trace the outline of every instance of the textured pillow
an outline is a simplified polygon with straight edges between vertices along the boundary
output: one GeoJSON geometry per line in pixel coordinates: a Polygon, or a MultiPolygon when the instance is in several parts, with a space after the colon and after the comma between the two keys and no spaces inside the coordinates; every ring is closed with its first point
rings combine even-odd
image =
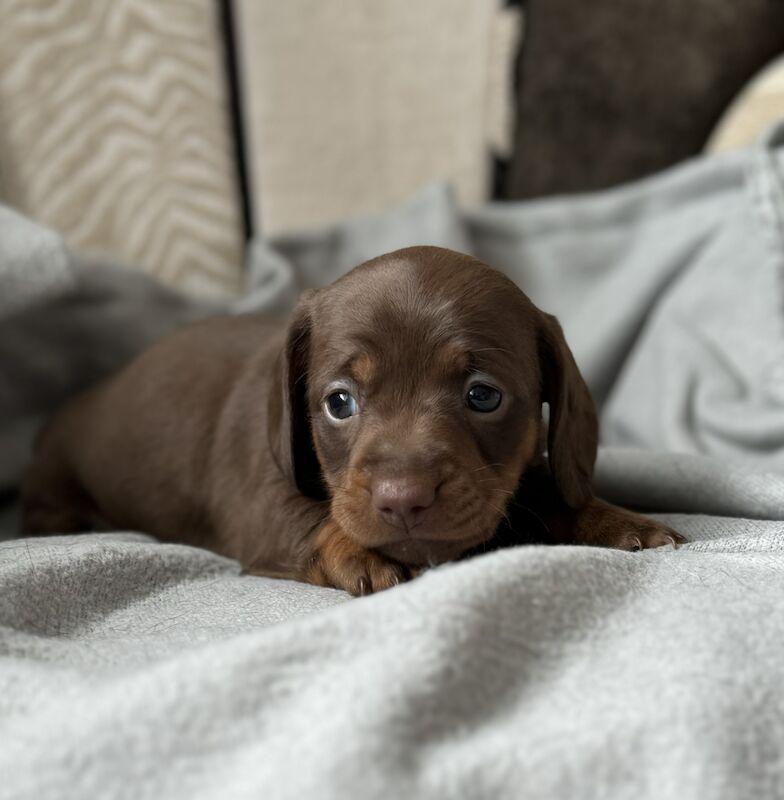
{"type": "Polygon", "coordinates": [[[0,195],[9,204],[63,234],[68,245],[139,265],[165,282],[200,292],[223,292],[239,288],[243,238],[232,144],[224,104],[223,56],[217,6],[212,0],[166,3],[155,0],[56,0],[4,0],[0,5],[0,195]]]}
{"type": "Polygon", "coordinates": [[[505,193],[514,198],[598,189],[647,175],[701,151],[721,114],[740,89],[759,68],[784,49],[784,2],[777,0],[603,0],[528,0],[526,7],[526,33],[520,59],[515,148],[505,193]]]}

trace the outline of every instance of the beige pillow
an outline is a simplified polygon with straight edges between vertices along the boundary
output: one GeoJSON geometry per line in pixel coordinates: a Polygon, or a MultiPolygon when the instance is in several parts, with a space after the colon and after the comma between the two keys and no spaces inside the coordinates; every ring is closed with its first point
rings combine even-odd
{"type": "Polygon", "coordinates": [[[236,0],[235,5],[256,231],[271,236],[306,226],[331,224],[359,213],[377,212],[401,204],[423,185],[439,178],[452,184],[462,205],[473,205],[487,198],[490,187],[491,148],[503,148],[511,119],[512,65],[520,23],[517,9],[505,7],[503,0],[425,0],[417,2],[385,2],[379,0],[236,0]]]}
{"type": "Polygon", "coordinates": [[[0,198],[62,234],[72,248],[97,252],[140,266],[170,284],[196,291],[212,293],[236,290],[240,285],[243,237],[228,116],[217,2],[206,0],[173,3],[156,0],[2,0],[0,14],[0,198]]]}
{"type": "Polygon", "coordinates": [[[775,60],[754,77],[727,109],[711,136],[706,147],[708,151],[714,153],[746,147],[756,141],[770,125],[784,117],[784,54],[775,60]]]}

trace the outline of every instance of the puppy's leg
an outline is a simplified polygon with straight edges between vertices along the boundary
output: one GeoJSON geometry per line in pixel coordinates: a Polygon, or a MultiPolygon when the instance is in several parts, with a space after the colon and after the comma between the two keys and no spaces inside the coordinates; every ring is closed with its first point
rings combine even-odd
{"type": "Polygon", "coordinates": [[[662,523],[594,497],[579,509],[572,509],[565,504],[548,470],[538,467],[530,470],[523,478],[518,499],[522,507],[534,512],[547,526],[550,535],[548,541],[561,544],[583,544],[629,550],[639,550],[671,545],[677,546],[687,541],[683,536],[662,523]]]}
{"type": "Polygon", "coordinates": [[[304,569],[300,579],[313,584],[340,588],[356,596],[368,594],[392,587],[411,577],[405,567],[357,544],[347,536],[336,522],[329,520],[321,528],[316,535],[314,542],[314,550],[304,569]]]}
{"type": "Polygon", "coordinates": [[[593,545],[633,551],[653,548],[670,545],[677,546],[687,541],[684,537],[661,522],[646,517],[611,504],[597,498],[592,498],[584,507],[576,511],[560,511],[550,521],[551,529],[560,543],[572,543],[593,545]]]}
{"type": "Polygon", "coordinates": [[[22,488],[22,532],[27,535],[62,534],[89,531],[95,528],[95,519],[94,506],[84,491],[77,485],[56,454],[52,453],[45,458],[37,458],[25,477],[22,488]]]}

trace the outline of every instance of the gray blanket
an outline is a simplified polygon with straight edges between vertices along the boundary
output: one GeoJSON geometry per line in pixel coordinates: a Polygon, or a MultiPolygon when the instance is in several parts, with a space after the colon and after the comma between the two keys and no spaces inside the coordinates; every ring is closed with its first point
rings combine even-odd
{"type": "MultiPolygon", "coordinates": [[[[441,567],[389,592],[355,601],[334,590],[240,575],[238,564],[197,549],[161,544],[134,532],[6,541],[0,551],[0,798],[486,797],[491,798],[735,798],[784,796],[784,695],[780,689],[784,647],[784,155],[773,136],[750,152],[695,162],[650,180],[597,196],[488,208],[458,216],[445,189],[436,186],[396,213],[253,247],[248,293],[235,309],[286,307],[301,286],[325,283],[361,259],[404,244],[429,242],[470,250],[512,275],[542,306],[557,313],[602,410],[604,434],[595,484],[603,496],[656,512],[692,540],[684,548],[628,553],[581,547],[520,547],[441,567]]],[[[86,290],[97,275],[70,261],[77,288],[60,283],[36,298],[29,291],[3,324],[16,337],[0,358],[0,412],[12,449],[0,450],[7,488],[11,489],[29,443],[24,405],[33,384],[22,367],[30,341],[58,367],[62,380],[34,383],[37,413],[146,343],[157,332],[210,309],[190,302],[137,304],[138,324],[114,325],[102,299],[86,290]],[[113,355],[88,364],[64,333],[41,333],[41,322],[59,301],[70,311],[84,352],[98,341],[113,355]],[[109,320],[101,331],[84,326],[84,318],[109,320]],[[121,328],[124,347],[111,350],[121,328]]],[[[0,236],[0,298],[9,273],[0,236]]]]}

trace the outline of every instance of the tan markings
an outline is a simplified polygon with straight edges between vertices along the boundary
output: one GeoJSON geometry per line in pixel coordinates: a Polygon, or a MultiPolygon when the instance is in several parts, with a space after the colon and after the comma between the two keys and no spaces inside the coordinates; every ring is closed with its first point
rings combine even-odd
{"type": "Polygon", "coordinates": [[[447,373],[465,373],[469,366],[469,355],[461,345],[455,342],[451,342],[438,348],[434,355],[442,370],[447,373]]]}
{"type": "Polygon", "coordinates": [[[347,536],[335,520],[328,520],[317,533],[314,544],[314,551],[299,579],[314,584],[324,586],[333,586],[356,595],[363,595],[393,587],[407,579],[408,575],[402,566],[386,558],[359,545],[347,536]]]}
{"type": "Polygon", "coordinates": [[[537,450],[540,440],[540,422],[535,419],[529,419],[513,459],[502,473],[502,484],[507,488],[514,491],[523,474],[538,455],[537,450]]]}
{"type": "Polygon", "coordinates": [[[536,450],[540,440],[540,423],[539,419],[530,419],[523,434],[518,452],[521,462],[521,467],[532,461],[537,454],[536,450]]]}
{"type": "Polygon", "coordinates": [[[353,360],[350,366],[353,375],[358,382],[362,384],[367,385],[373,381],[376,371],[375,365],[370,357],[366,354],[362,354],[353,360]]]}

